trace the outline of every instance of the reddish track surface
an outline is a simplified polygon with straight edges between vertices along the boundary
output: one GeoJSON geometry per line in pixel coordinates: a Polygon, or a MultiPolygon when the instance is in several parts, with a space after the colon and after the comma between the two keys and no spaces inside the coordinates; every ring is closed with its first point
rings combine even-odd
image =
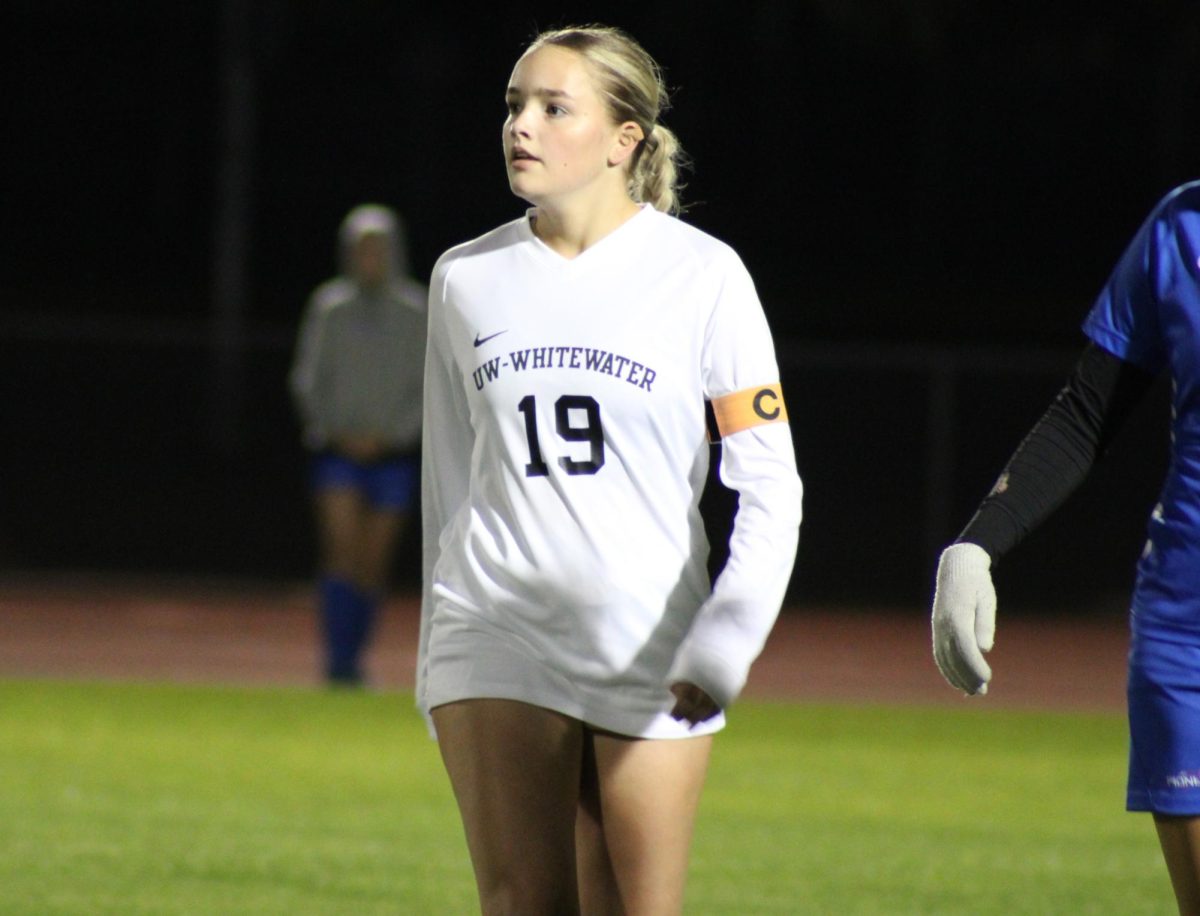
{"type": "MultiPolygon", "coordinates": [[[[314,601],[307,584],[271,585],[200,581],[123,580],[73,576],[0,579],[0,677],[148,680],[245,684],[319,685],[314,601]]],[[[773,699],[1089,710],[1123,709],[1126,624],[1120,616],[1038,618],[1000,613],[997,646],[990,658],[996,676],[987,699],[966,699],[944,684],[931,659],[926,608],[874,610],[805,607],[786,610],[752,673],[744,696],[773,699]]],[[[402,596],[387,603],[368,663],[370,682],[379,689],[411,688],[415,654],[418,609],[414,599],[402,596]]]]}

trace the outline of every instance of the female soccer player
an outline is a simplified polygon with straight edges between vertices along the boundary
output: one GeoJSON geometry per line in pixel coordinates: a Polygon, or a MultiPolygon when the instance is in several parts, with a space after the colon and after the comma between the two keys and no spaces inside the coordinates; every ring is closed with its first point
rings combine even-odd
{"type": "Polygon", "coordinates": [[[368,204],[354,208],[343,221],[339,234],[342,273],[313,292],[302,325],[289,382],[304,425],[305,444],[313,451],[312,476],[321,557],[320,602],[327,678],[334,684],[359,684],[363,677],[362,662],[378,603],[385,588],[396,542],[401,535],[416,492],[422,397],[426,288],[407,277],[406,251],[399,217],[389,208],[368,204]]]}
{"type": "Polygon", "coordinates": [[[590,26],[540,35],[517,61],[507,87],[503,150],[511,191],[532,205],[522,217],[444,254],[432,272],[426,376],[422,495],[426,557],[417,703],[430,715],[461,812],[484,913],[675,913],[682,906],[691,832],[712,741],[777,615],[794,561],[802,496],[771,337],[750,277],[730,247],[674,218],[677,141],[657,120],[667,101],[657,65],[636,42],[616,29],[590,26]],[[699,502],[708,463],[705,400],[711,403],[722,438],[722,479],[740,495],[728,563],[710,590],[699,502]]]}
{"type": "Polygon", "coordinates": [[[960,537],[940,557],[932,618],[934,653],[939,669],[951,684],[969,694],[984,694],[992,673],[982,654],[992,647],[996,599],[989,568],[1074,491],[1114,433],[1162,370],[1169,370],[1173,386],[1172,458],[1161,496],[1149,522],[1149,536],[1140,561],[1131,610],[1132,637],[1128,676],[1128,703],[1131,740],[1126,808],[1152,813],[1181,914],[1200,914],[1200,181],[1177,188],[1156,207],[1127,248],[1083,325],[1090,342],[1066,387],[1010,459],[1000,478],[960,537]]]}

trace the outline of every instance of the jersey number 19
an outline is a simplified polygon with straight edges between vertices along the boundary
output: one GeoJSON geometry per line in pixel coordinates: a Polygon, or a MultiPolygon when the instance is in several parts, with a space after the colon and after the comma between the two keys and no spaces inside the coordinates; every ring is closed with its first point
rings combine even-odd
{"type": "MultiPolygon", "coordinates": [[[[558,463],[568,475],[589,475],[597,473],[605,461],[605,452],[603,430],[601,425],[599,404],[594,398],[584,395],[562,395],[555,403],[555,423],[558,436],[568,442],[587,442],[590,446],[590,457],[586,460],[577,460],[566,456],[558,457],[558,463]],[[572,425],[571,411],[583,412],[586,418],[586,425],[572,425]]],[[[526,477],[549,476],[549,467],[542,455],[536,420],[536,403],[534,395],[528,395],[519,402],[518,407],[524,418],[530,460],[525,466],[526,477]]]]}

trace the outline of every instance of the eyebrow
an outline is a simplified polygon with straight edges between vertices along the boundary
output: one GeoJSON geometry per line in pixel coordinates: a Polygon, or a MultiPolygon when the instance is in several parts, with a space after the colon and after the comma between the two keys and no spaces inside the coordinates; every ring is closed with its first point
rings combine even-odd
{"type": "MultiPolygon", "coordinates": [[[[572,99],[571,94],[563,90],[544,88],[540,88],[532,91],[530,95],[534,97],[572,99]]],[[[525,94],[517,87],[510,85],[506,91],[506,97],[520,96],[525,94]]]]}

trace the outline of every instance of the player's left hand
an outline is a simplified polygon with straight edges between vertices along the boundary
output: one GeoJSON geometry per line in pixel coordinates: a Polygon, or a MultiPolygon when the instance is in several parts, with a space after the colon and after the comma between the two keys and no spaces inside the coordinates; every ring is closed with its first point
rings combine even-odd
{"type": "Polygon", "coordinates": [[[694,726],[717,715],[721,710],[714,700],[701,688],[691,682],[681,681],[671,685],[670,690],[677,700],[670,714],[674,719],[687,722],[694,726]]]}

